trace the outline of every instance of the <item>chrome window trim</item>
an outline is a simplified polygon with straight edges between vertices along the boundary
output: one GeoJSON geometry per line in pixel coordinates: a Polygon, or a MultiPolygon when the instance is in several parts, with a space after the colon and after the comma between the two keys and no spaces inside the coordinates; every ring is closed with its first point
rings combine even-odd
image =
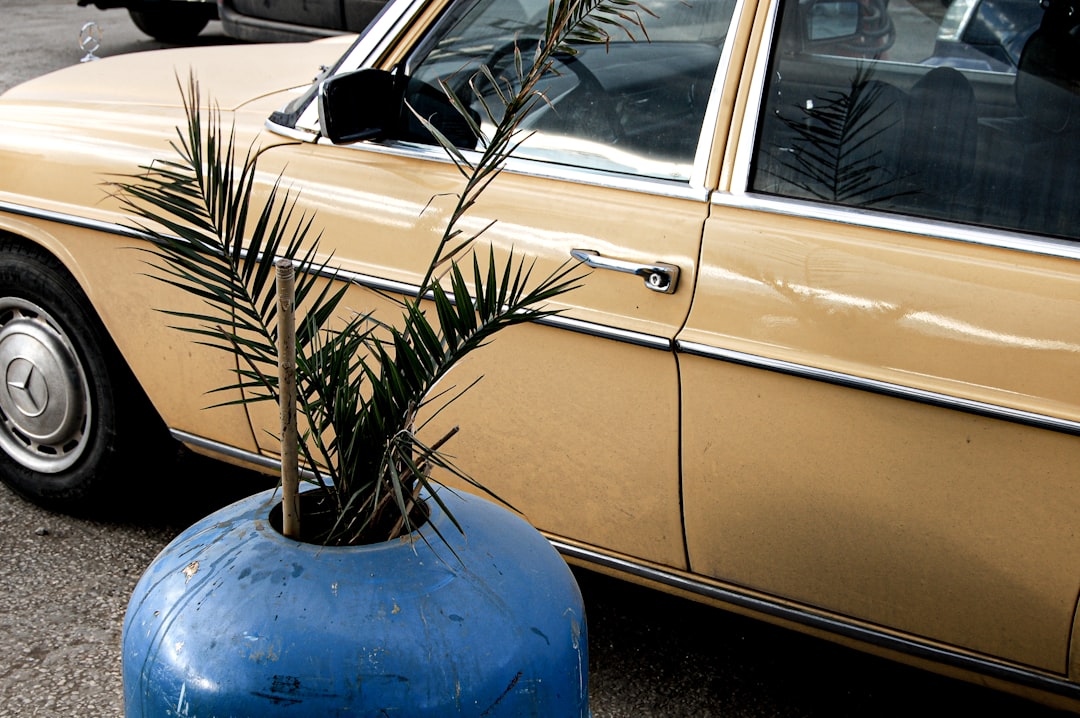
{"type": "Polygon", "coordinates": [[[977,245],[1080,261],[1080,242],[1057,238],[1025,234],[1013,231],[862,209],[824,204],[806,200],[757,194],[714,193],[711,199],[713,205],[807,218],[948,240],[977,245]]]}
{"type": "Polygon", "coordinates": [[[548,536],[548,540],[560,553],[583,563],[613,570],[619,574],[637,577],[657,586],[663,586],[742,609],[763,616],[767,616],[914,657],[1000,679],[1012,684],[1021,685],[1072,698],[1080,698],[1080,686],[1056,675],[1052,675],[957,651],[841,619],[784,601],[727,588],[680,573],[664,570],[561,541],[558,537],[548,536]]]}
{"type": "MultiPolygon", "coordinates": [[[[703,187],[692,187],[685,181],[629,175],[597,169],[576,167],[527,158],[511,157],[506,161],[504,171],[523,176],[560,181],[692,201],[705,202],[709,199],[711,191],[703,187]]],[[[383,143],[361,142],[339,146],[347,150],[373,152],[448,164],[452,162],[441,147],[401,141],[383,143]]],[[[472,162],[480,159],[480,153],[472,150],[462,150],[463,155],[472,162]]],[[[320,137],[317,143],[332,146],[328,139],[320,137]]]]}
{"type": "Polygon", "coordinates": [[[306,143],[311,143],[317,140],[319,136],[315,132],[308,130],[292,128],[274,122],[269,117],[264,123],[264,127],[269,131],[280,136],[290,139],[306,143]]]}
{"type": "Polygon", "coordinates": [[[725,37],[702,124],[699,133],[699,140],[688,182],[691,188],[709,189],[706,185],[708,163],[713,153],[716,129],[719,118],[723,93],[731,67],[734,44],[731,31],[738,26],[745,11],[746,0],[736,0],[729,21],[728,32],[725,37]]]}
{"type": "Polygon", "coordinates": [[[346,72],[363,67],[365,63],[371,61],[385,52],[397,39],[400,34],[415,17],[432,0],[398,0],[384,7],[384,11],[366,28],[357,42],[346,53],[341,64],[341,69],[337,72],[346,72]]]}
{"type": "Polygon", "coordinates": [[[767,75],[775,33],[775,28],[781,0],[772,0],[762,37],[754,61],[754,67],[735,153],[729,188],[730,192],[737,194],[745,194],[750,172],[750,167],[754,152],[767,75]]]}
{"type": "Polygon", "coordinates": [[[676,341],[676,352],[775,372],[916,402],[1073,435],[1080,436],[1080,422],[959,397],[888,382],[733,350],[724,349],[696,342],[676,341]]]}

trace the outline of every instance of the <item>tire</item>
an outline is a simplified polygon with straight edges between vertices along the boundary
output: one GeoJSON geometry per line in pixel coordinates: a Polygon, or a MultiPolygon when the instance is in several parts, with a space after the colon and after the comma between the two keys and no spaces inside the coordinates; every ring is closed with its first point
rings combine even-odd
{"type": "Polygon", "coordinates": [[[168,44],[184,44],[193,41],[206,26],[212,17],[212,13],[216,6],[212,4],[199,2],[171,2],[167,0],[159,0],[155,2],[145,2],[128,10],[130,17],[139,30],[157,40],[168,44]]]}
{"type": "Polygon", "coordinates": [[[18,494],[49,509],[84,514],[100,508],[132,473],[130,469],[165,440],[166,432],[97,317],[85,295],[58,261],[39,250],[5,239],[0,239],[0,386],[0,479],[18,494]]]}

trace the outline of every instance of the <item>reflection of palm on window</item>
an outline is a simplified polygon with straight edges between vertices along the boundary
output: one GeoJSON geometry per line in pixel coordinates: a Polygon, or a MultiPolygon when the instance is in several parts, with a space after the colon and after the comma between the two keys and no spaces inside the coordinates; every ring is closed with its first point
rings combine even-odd
{"type": "Polygon", "coordinates": [[[890,85],[870,79],[870,70],[858,69],[847,90],[835,90],[799,106],[798,116],[779,116],[793,137],[790,146],[782,156],[780,179],[790,184],[806,197],[832,202],[865,206],[880,204],[912,192],[901,183],[899,160],[904,98],[900,92],[890,85]]]}
{"type": "MultiPolygon", "coordinates": [[[[979,126],[975,93],[969,81],[953,67],[936,67],[922,74],[908,92],[873,77],[873,69],[858,68],[847,89],[819,90],[798,106],[780,106],[774,122],[781,125],[778,151],[771,165],[760,164],[758,189],[786,195],[860,207],[909,212],[923,216],[954,220],[971,216],[979,126]],[[774,180],[765,186],[760,181],[764,176],[774,180]]],[[[797,97],[813,94],[794,89],[797,97]]]]}

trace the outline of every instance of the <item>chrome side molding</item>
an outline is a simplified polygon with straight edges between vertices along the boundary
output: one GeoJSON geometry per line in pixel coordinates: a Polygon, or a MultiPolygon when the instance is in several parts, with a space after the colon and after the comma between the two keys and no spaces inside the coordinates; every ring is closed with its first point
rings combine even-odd
{"type": "Polygon", "coordinates": [[[944,394],[893,383],[871,379],[815,367],[692,342],[676,341],[676,348],[678,352],[766,370],[936,406],[1069,434],[1080,436],[1080,422],[944,394]]]}
{"type": "Polygon", "coordinates": [[[1014,684],[1073,699],[1080,699],[1080,686],[1061,677],[1015,666],[957,651],[858,624],[816,611],[809,607],[801,607],[719,585],[676,572],[669,572],[560,541],[557,537],[549,537],[549,541],[563,556],[576,560],[587,567],[596,566],[641,579],[658,587],[666,587],[707,600],[809,628],[815,629],[901,654],[991,677],[1014,684]]]}

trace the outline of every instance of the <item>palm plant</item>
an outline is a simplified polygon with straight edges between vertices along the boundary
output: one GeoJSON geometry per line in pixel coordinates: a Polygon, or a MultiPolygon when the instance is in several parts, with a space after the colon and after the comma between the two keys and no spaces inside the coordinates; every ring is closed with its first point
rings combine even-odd
{"type": "Polygon", "coordinates": [[[482,81],[495,90],[498,107],[480,102],[494,130],[487,136],[448,82],[441,88],[478,138],[478,153],[463,152],[422,117],[417,116],[450,156],[465,182],[415,297],[396,300],[402,314],[396,323],[369,314],[340,317],[347,285],[318,279],[334,272],[327,259],[321,261],[312,218],[296,211],[296,195],[282,188],[280,177],[260,206],[253,206],[259,150],[250,147],[241,159],[233,133],[224,131],[218,110],[202,111],[197,80],[191,79],[184,93],[186,127],[178,128],[174,159],[154,162],[138,175],[115,183],[123,202],[151,243],[153,276],[202,300],[202,311],[163,310],[198,341],[236,356],[234,378],[218,390],[229,396],[220,404],[280,401],[283,387],[277,372],[279,329],[275,263],[284,260],[296,270],[295,378],[296,409],[303,422],[298,452],[312,479],[321,489],[319,506],[302,510],[301,539],[332,545],[350,545],[390,539],[410,532],[425,520],[421,492],[442,503],[429,478],[437,467],[478,486],[442,449],[449,436],[428,445],[419,440],[418,413],[434,401],[441,408],[458,396],[432,390],[460,360],[505,328],[553,314],[544,303],[574,288],[580,276],[570,263],[537,280],[528,259],[512,253],[504,262],[475,251],[474,244],[482,232],[467,235],[457,226],[526,135],[521,122],[544,98],[539,84],[558,53],[572,53],[572,43],[609,41],[612,29],[644,31],[635,0],[551,0],[544,39],[531,48],[515,49],[510,76],[496,77],[482,65],[465,86],[482,81]]]}

